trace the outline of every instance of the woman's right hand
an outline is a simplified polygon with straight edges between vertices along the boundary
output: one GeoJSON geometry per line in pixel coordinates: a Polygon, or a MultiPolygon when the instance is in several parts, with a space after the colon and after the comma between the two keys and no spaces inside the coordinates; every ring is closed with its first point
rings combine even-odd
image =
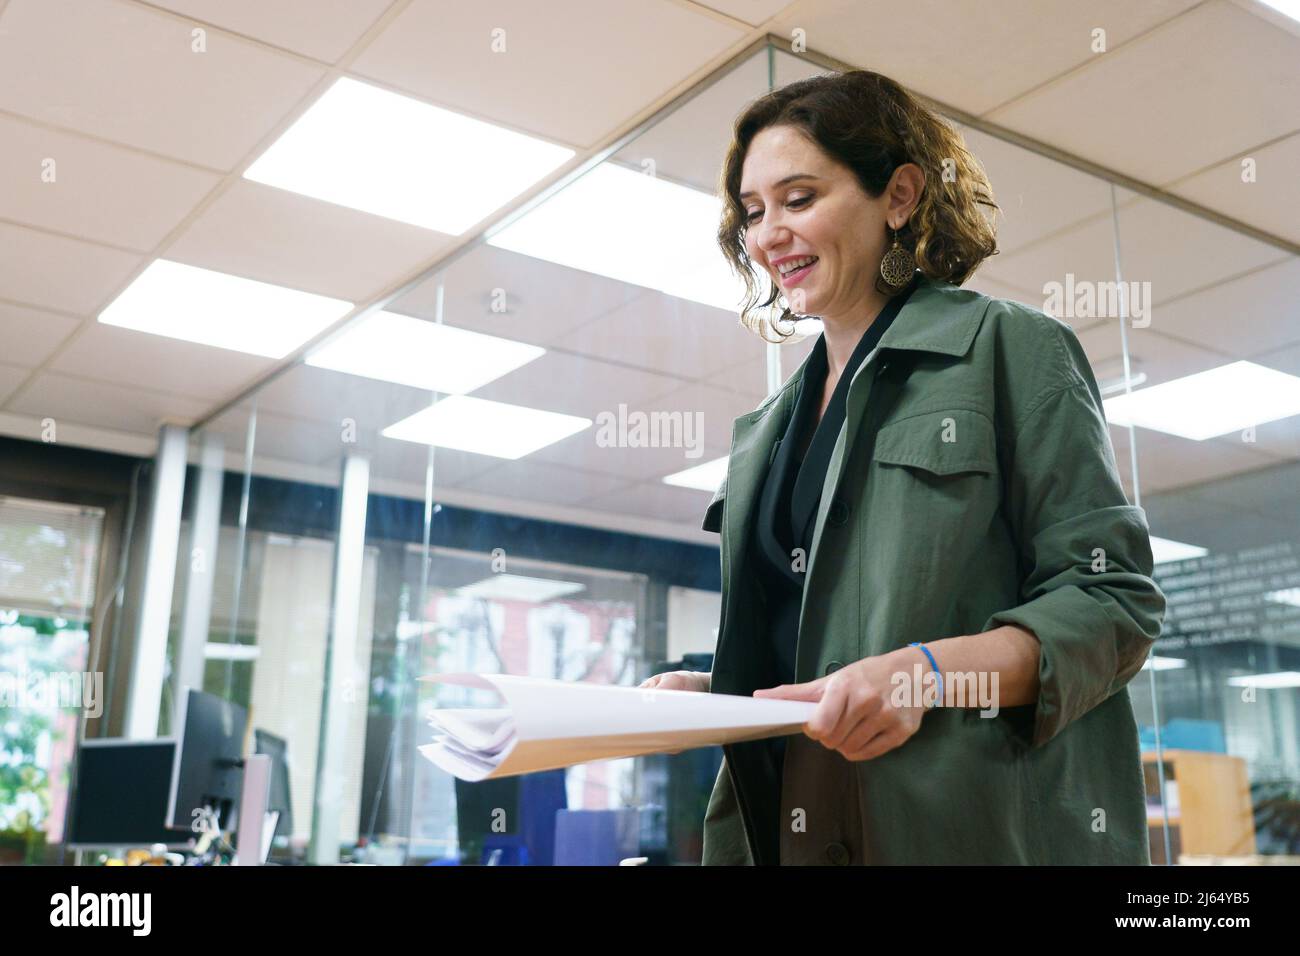
{"type": "Polygon", "coordinates": [[[709,693],[711,685],[711,673],[679,670],[655,675],[642,682],[638,687],[645,689],[677,690],[709,693]]]}

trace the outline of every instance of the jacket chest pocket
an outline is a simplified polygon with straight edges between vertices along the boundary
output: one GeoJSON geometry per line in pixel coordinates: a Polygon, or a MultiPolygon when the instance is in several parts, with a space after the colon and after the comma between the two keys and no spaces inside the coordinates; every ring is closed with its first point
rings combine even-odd
{"type": "Polygon", "coordinates": [[[880,427],[873,451],[868,486],[869,503],[864,528],[863,587],[880,587],[878,568],[889,567],[895,576],[916,586],[918,593],[947,594],[952,601],[928,600],[906,612],[923,634],[951,625],[945,615],[951,610],[956,582],[968,580],[975,569],[986,570],[998,557],[987,548],[1000,506],[1001,490],[994,426],[988,418],[972,410],[960,409],[915,414],[880,427]]]}
{"type": "Polygon", "coordinates": [[[923,482],[937,489],[962,484],[951,479],[970,474],[996,475],[998,471],[995,434],[992,422],[981,413],[967,409],[951,409],[918,414],[882,426],[877,434],[872,459],[883,466],[902,466],[923,482]]]}

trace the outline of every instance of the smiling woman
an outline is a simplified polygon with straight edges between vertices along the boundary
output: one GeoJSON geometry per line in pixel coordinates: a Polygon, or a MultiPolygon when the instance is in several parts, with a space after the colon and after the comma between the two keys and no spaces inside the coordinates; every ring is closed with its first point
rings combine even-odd
{"type": "Polygon", "coordinates": [[[889,284],[887,276],[860,268],[864,262],[881,263],[887,243],[895,245],[887,266],[906,260],[929,277],[961,285],[984,259],[996,253],[996,236],[988,213],[998,208],[981,164],[966,148],[959,133],[887,77],[865,70],[795,82],[756,101],[736,122],[719,181],[725,210],[717,233],[722,252],[746,285],[745,325],[765,336],[769,328],[782,340],[792,334],[795,314],[827,316],[859,304],[873,292],[882,299],[899,292],[911,277],[910,264],[889,284]],[[761,310],[775,304],[783,291],[795,308],[783,307],[782,323],[764,323],[761,310]],[[753,265],[764,269],[774,282],[763,303],[755,286],[753,265]],[[818,262],[796,269],[808,257],[818,262]]]}
{"type": "MultiPolygon", "coordinates": [[[[728,745],[705,817],[704,863],[1149,863],[1139,738],[1127,690],[1161,628],[1166,599],[1151,579],[1153,562],[1145,516],[1123,494],[1092,368],[1071,328],[1033,308],[958,288],[996,248],[989,182],[954,130],[883,76],[857,72],[802,80],[755,101],[738,120],[721,179],[727,200],[718,239],[737,272],[749,279],[751,264],[767,272],[774,286],[765,306],[786,295],[785,313],[820,315],[824,330],[794,375],[756,410],[735,420],[726,477],[706,512],[703,528],[721,533],[722,608],[712,673],[659,675],[655,687],[816,702],[802,734],[728,745]],[[920,674],[942,687],[940,702],[894,691],[920,674]],[[992,697],[962,693],[969,686],[992,688],[992,697]]],[[[753,317],[753,285],[742,321],[766,338],[767,325],[753,317]]]]}

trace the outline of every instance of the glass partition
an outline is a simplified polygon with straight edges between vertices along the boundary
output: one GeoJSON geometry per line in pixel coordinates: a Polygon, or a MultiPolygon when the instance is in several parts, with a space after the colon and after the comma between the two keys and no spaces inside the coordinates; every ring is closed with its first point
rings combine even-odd
{"type": "Polygon", "coordinates": [[[1157,579],[1169,599],[1168,616],[1145,675],[1134,683],[1135,699],[1156,717],[1143,727],[1149,806],[1159,838],[1153,842],[1153,861],[1188,862],[1300,854],[1300,722],[1296,716],[1300,687],[1300,553],[1297,549],[1300,503],[1296,496],[1300,435],[1292,378],[1300,370],[1295,302],[1300,301],[1300,263],[1284,250],[1119,188],[1115,192],[1125,288],[1144,308],[1134,309],[1125,342],[1113,340],[1107,351],[1127,360],[1132,378],[1131,395],[1117,388],[1107,405],[1123,469],[1133,475],[1151,526],[1157,579]]]}

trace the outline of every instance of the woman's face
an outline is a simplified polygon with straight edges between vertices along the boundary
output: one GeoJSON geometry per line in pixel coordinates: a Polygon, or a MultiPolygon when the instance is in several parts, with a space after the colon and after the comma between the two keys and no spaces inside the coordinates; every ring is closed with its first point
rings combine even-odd
{"type": "Polygon", "coordinates": [[[880,297],[873,282],[887,243],[886,214],[891,213],[897,223],[905,222],[916,200],[899,205],[895,183],[906,166],[897,169],[890,187],[877,200],[869,196],[849,169],[830,158],[800,131],[790,126],[773,126],[760,131],[752,141],[743,164],[740,197],[747,221],[745,244],[751,260],[770,275],[796,314],[817,315],[831,321],[859,322],[880,297]],[[783,276],[782,271],[806,257],[816,261],[783,276]]]}

